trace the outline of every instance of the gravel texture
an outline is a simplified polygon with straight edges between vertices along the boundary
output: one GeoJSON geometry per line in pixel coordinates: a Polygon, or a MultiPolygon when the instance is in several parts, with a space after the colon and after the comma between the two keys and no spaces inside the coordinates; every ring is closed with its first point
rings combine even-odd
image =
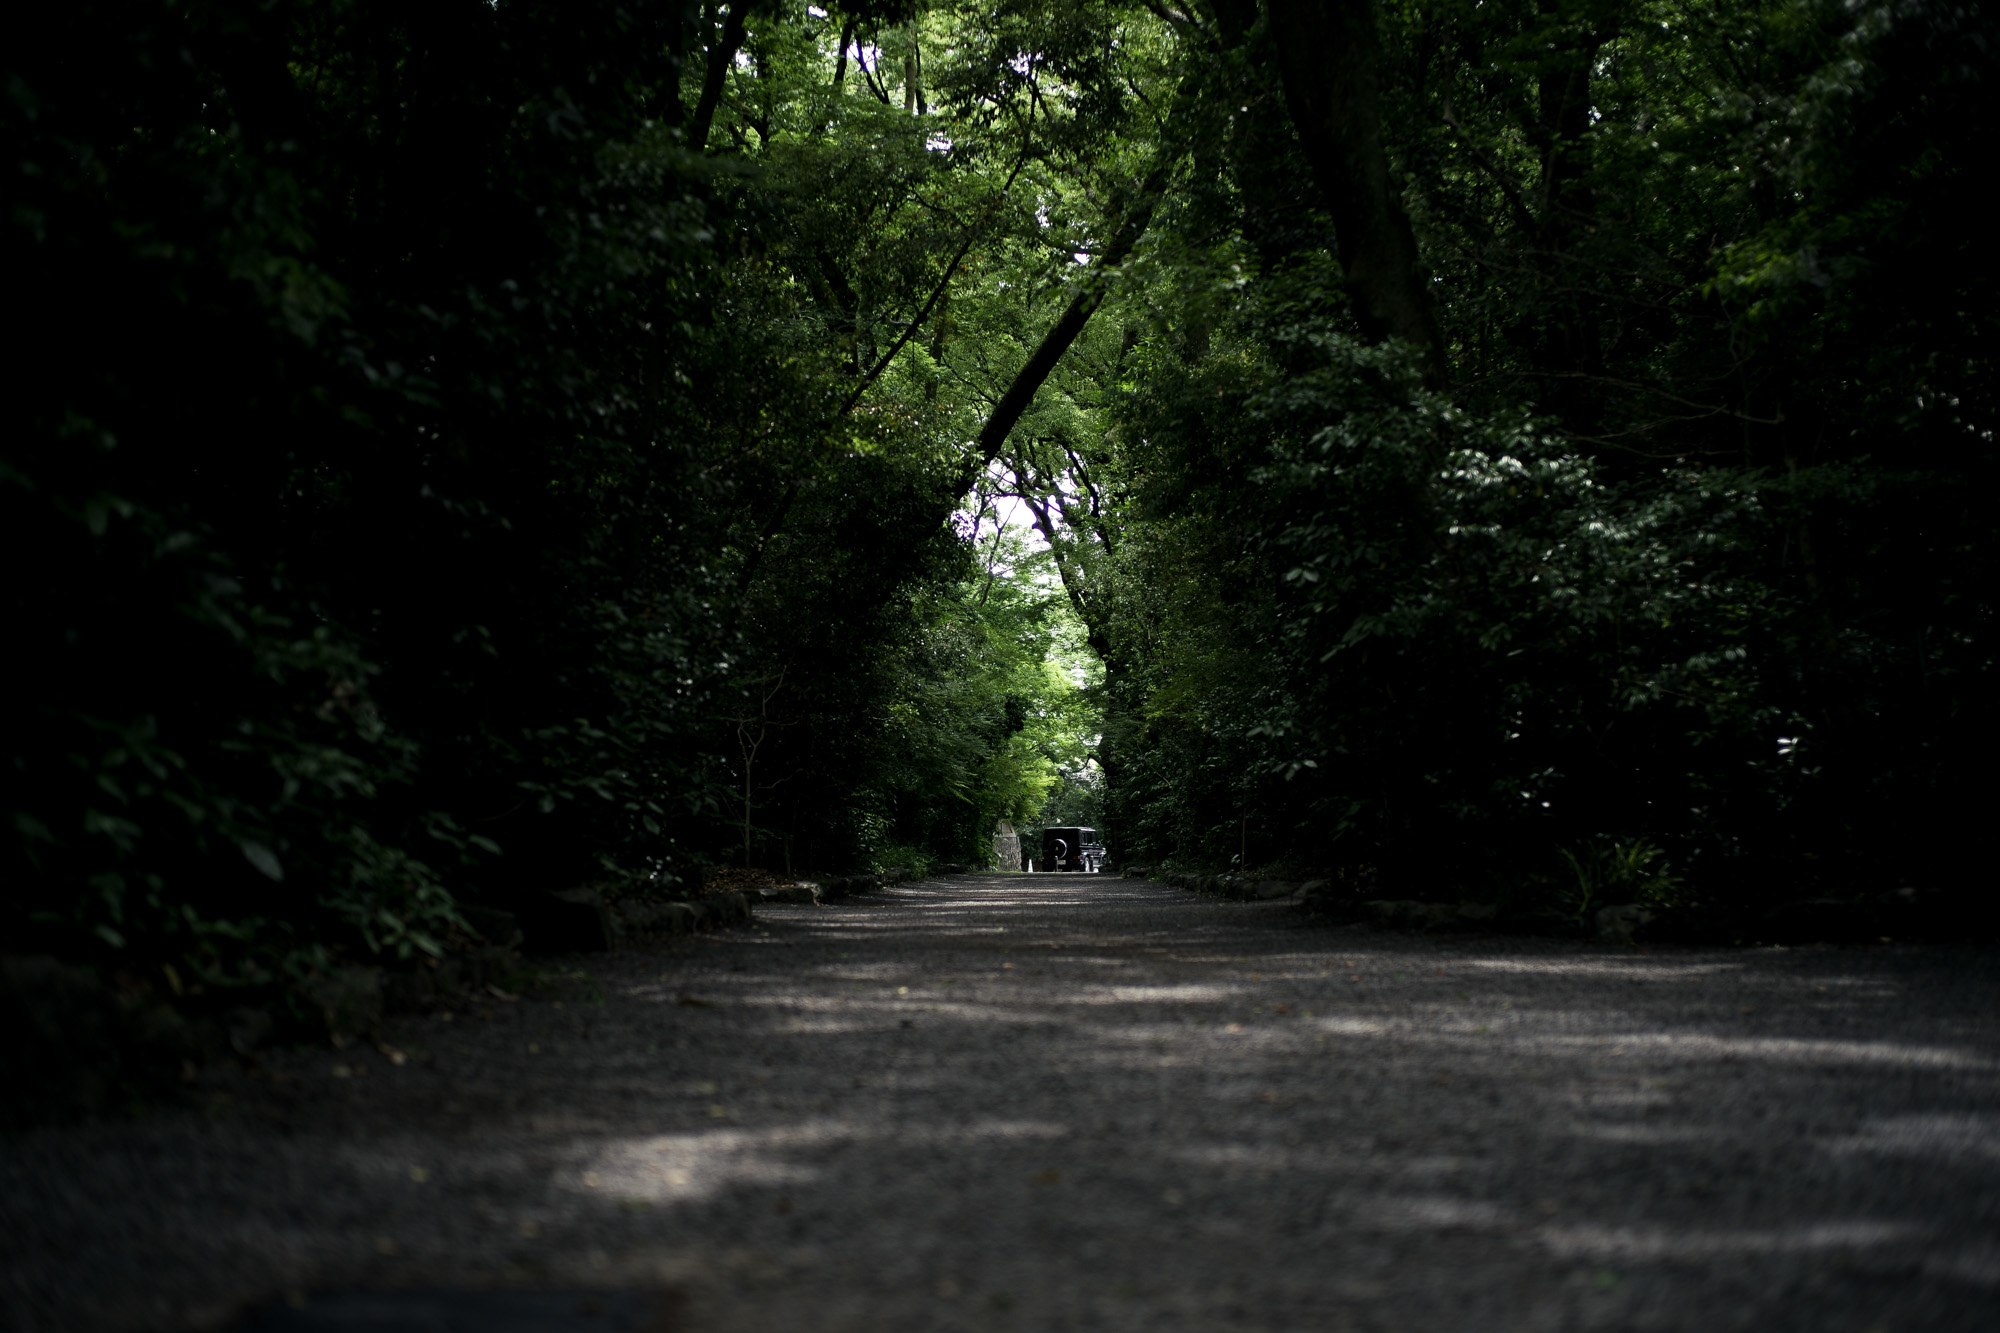
{"type": "Polygon", "coordinates": [[[665,1301],[676,1313],[646,1326],[691,1330],[1782,1330],[2000,1329],[2000,1052],[1993,953],[1969,948],[1629,949],[1553,941],[1401,935],[1317,924],[1292,908],[1219,903],[1141,881],[1070,875],[981,875],[904,886],[833,907],[765,906],[756,928],[551,965],[538,995],[402,1021],[384,1035],[404,1063],[374,1050],[286,1050],[259,1069],[204,1075],[200,1108],[35,1132],[0,1147],[0,1323],[22,1331],[224,1328],[293,1294],[458,1288],[602,1289],[608,1302],[665,1301]]]}

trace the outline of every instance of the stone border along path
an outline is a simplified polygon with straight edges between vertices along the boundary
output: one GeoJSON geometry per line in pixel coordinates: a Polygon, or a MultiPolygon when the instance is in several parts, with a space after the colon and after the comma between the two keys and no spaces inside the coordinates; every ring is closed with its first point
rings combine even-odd
{"type": "Polygon", "coordinates": [[[840,905],[763,905],[756,927],[557,963],[539,997],[403,1021],[383,1035],[403,1062],[371,1049],[280,1051],[260,1071],[207,1076],[208,1108],[43,1131],[0,1144],[0,1326],[28,1333],[101,1329],[377,1329],[331,1292],[430,1290],[436,1329],[923,1330],[1967,1330],[2000,1328],[2000,1002],[1992,952],[1930,948],[1639,951],[1564,941],[1404,935],[1326,926],[1288,906],[1222,903],[1132,878],[991,874],[899,885],[840,905]]]}

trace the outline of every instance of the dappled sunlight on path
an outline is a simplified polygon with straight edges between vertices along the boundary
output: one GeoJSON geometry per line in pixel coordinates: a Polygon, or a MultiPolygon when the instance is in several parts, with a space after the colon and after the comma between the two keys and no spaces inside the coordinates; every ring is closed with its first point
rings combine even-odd
{"type": "Polygon", "coordinates": [[[1994,977],[1985,953],[1941,950],[1623,950],[1553,941],[1395,935],[1322,925],[1287,908],[1216,903],[1134,880],[993,874],[908,886],[835,906],[765,907],[754,930],[562,965],[551,997],[406,1022],[392,1039],[420,1058],[335,1079],[330,1052],[289,1052],[229,1111],[43,1133],[7,1149],[8,1198],[32,1200],[40,1230],[11,1226],[7,1296],[17,1327],[184,1327],[296,1289],[561,1285],[675,1292],[687,1330],[848,1329],[1972,1329],[2000,1326],[2000,1135],[1994,977]],[[115,1251],[127,1257],[119,1279],[82,1289],[75,1275],[115,1251]]]}

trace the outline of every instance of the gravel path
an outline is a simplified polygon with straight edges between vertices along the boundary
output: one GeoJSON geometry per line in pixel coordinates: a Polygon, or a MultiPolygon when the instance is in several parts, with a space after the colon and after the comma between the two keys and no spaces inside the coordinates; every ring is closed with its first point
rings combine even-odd
{"type": "Polygon", "coordinates": [[[212,1075],[207,1109],[41,1132],[0,1146],[0,1322],[23,1331],[229,1327],[243,1310],[299,1292],[496,1286],[668,1292],[683,1331],[854,1330],[1908,1330],[2000,1328],[2000,1037],[1992,953],[1924,948],[1633,951],[1556,942],[1381,934],[1109,877],[988,875],[906,886],[833,907],[765,907],[757,929],[554,966],[548,995],[404,1021],[388,1037],[408,1058],[302,1049],[272,1057],[261,1076],[212,1075]]]}

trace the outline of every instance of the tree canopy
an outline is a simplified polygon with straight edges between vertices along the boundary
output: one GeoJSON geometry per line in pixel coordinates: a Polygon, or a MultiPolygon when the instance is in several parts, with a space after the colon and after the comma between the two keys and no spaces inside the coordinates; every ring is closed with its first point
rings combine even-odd
{"type": "Polygon", "coordinates": [[[1118,857],[1222,866],[1254,835],[1253,859],[1404,896],[1482,896],[1576,913],[1609,891],[1649,894],[1728,924],[1781,899],[1962,885],[1991,782],[1995,291],[1974,183],[1992,155],[1994,20],[1949,0],[1199,0],[379,4],[363,0],[104,0],[9,17],[6,431],[0,473],[17,686],[6,769],[8,933],[62,955],[222,988],[293,983],[346,957],[421,957],[468,936],[457,904],[594,881],[625,893],[682,894],[718,864],[796,871],[984,859],[993,822],[1097,822],[1118,857]]]}

